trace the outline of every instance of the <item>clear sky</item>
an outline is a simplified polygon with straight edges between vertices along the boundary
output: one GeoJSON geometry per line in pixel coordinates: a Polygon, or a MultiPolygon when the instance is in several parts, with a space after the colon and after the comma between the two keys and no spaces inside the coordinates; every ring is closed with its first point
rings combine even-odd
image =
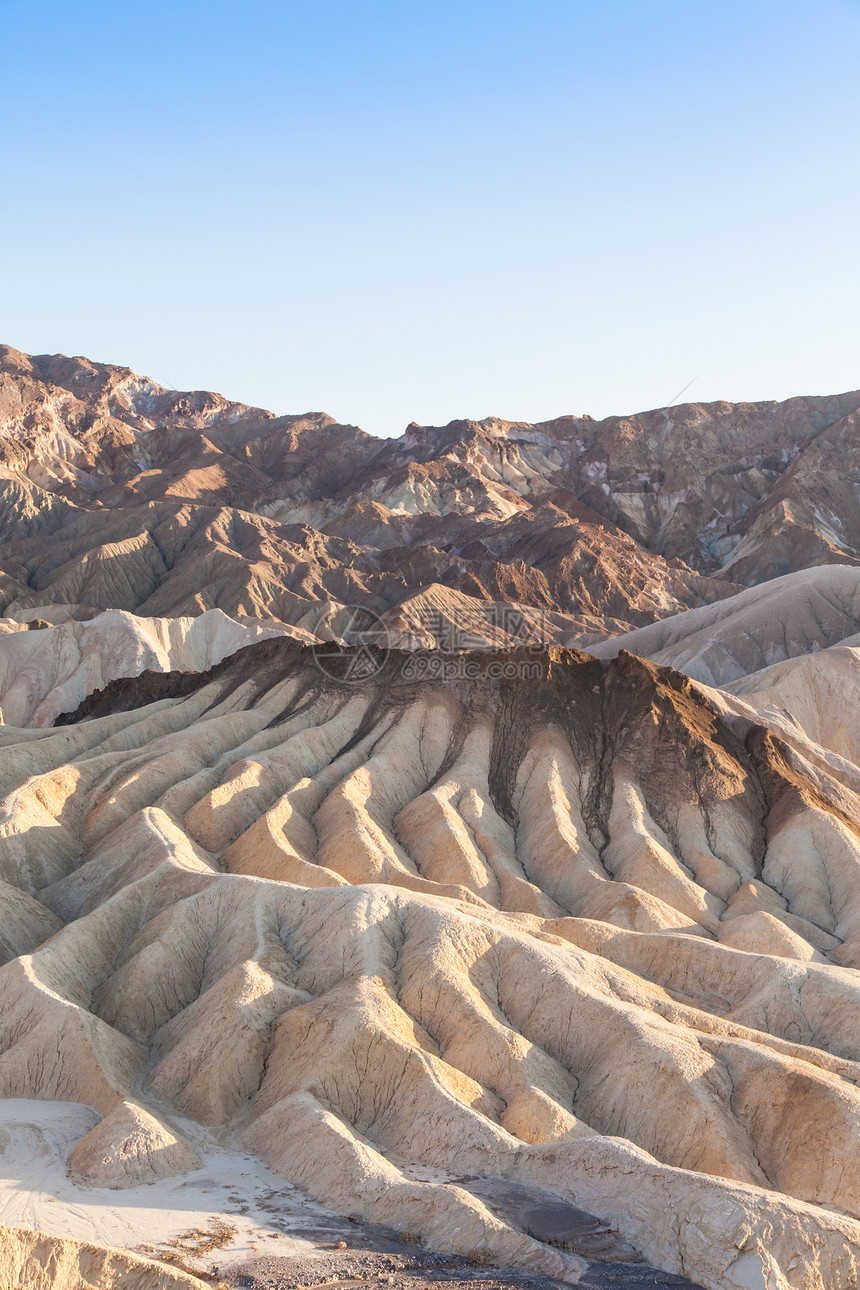
{"type": "Polygon", "coordinates": [[[409,421],[438,424],[460,416],[537,420],[568,412],[605,415],[667,404],[691,381],[686,399],[760,399],[860,387],[860,0],[244,0],[150,0],[146,3],[0,0],[0,264],[0,339],[31,352],[64,352],[124,364],[180,388],[210,388],[282,413],[322,409],[377,434],[399,434],[409,421]]]}

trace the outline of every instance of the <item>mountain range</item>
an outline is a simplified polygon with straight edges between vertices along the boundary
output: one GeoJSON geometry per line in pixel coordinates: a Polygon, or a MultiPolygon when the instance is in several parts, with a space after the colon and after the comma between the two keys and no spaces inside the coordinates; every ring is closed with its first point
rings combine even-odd
{"type": "Polygon", "coordinates": [[[563,416],[549,422],[458,421],[441,428],[411,425],[399,439],[381,440],[320,413],[280,417],[206,392],[177,393],[122,368],[63,356],[28,356],[0,348],[0,596],[5,617],[54,619],[58,605],[79,619],[109,608],[157,618],[195,615],[214,608],[314,631],[322,611],[334,629],[350,620],[341,607],[358,605],[374,611],[397,642],[456,644],[459,628],[497,643],[506,636],[579,646],[736,595],[745,587],[816,565],[860,565],[860,528],[856,504],[860,393],[755,404],[687,404],[624,417],[563,416]],[[520,617],[498,611],[501,604],[523,607],[520,617]]]}

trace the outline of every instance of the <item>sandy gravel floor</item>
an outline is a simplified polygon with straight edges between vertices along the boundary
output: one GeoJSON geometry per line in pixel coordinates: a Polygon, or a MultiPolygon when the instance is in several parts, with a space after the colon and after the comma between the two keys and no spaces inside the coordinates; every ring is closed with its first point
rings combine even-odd
{"type": "MultiPolygon", "coordinates": [[[[0,1098],[0,1222],[60,1236],[119,1247],[158,1258],[234,1290],[340,1290],[367,1285],[400,1290],[417,1290],[442,1282],[449,1290],[508,1286],[531,1290],[558,1290],[558,1283],[527,1272],[481,1267],[407,1244],[393,1231],[354,1222],[313,1203],[249,1156],[221,1143],[217,1135],[188,1120],[178,1124],[203,1158],[205,1167],[180,1177],[120,1191],[77,1186],[67,1178],[65,1163],[69,1150],[99,1119],[89,1108],[70,1103],[0,1098]]],[[[579,1285],[588,1290],[661,1290],[693,1283],[634,1264],[594,1264],[579,1285]]]]}

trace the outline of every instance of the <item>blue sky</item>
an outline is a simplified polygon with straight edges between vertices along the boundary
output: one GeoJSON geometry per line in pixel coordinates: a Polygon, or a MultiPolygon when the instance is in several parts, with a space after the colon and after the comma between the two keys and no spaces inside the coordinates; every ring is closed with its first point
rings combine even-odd
{"type": "Polygon", "coordinates": [[[0,339],[31,352],[60,351],[128,365],[180,388],[210,388],[284,413],[322,409],[377,434],[399,434],[410,420],[438,424],[460,416],[537,420],[568,412],[602,415],[664,405],[689,384],[688,399],[760,399],[860,387],[860,77],[860,0],[590,0],[307,0],[303,3],[52,3],[0,1],[2,141],[0,339]]]}

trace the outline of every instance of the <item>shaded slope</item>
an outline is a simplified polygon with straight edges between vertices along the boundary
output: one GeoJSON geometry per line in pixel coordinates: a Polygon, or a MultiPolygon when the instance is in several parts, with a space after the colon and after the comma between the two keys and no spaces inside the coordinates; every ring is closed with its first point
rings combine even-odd
{"type": "Polygon", "coordinates": [[[832,646],[855,636],[860,628],[860,570],[839,566],[808,569],[744,591],[727,604],[715,605],[678,614],[630,633],[587,646],[590,653],[607,660],[625,649],[678,669],[709,685],[724,686],[769,666],[832,646]]]}
{"type": "Polygon", "coordinates": [[[812,741],[854,764],[860,763],[860,751],[856,715],[860,700],[860,641],[854,636],[838,646],[789,660],[744,677],[726,688],[740,696],[753,707],[760,710],[777,710],[798,726],[812,741]]]}

